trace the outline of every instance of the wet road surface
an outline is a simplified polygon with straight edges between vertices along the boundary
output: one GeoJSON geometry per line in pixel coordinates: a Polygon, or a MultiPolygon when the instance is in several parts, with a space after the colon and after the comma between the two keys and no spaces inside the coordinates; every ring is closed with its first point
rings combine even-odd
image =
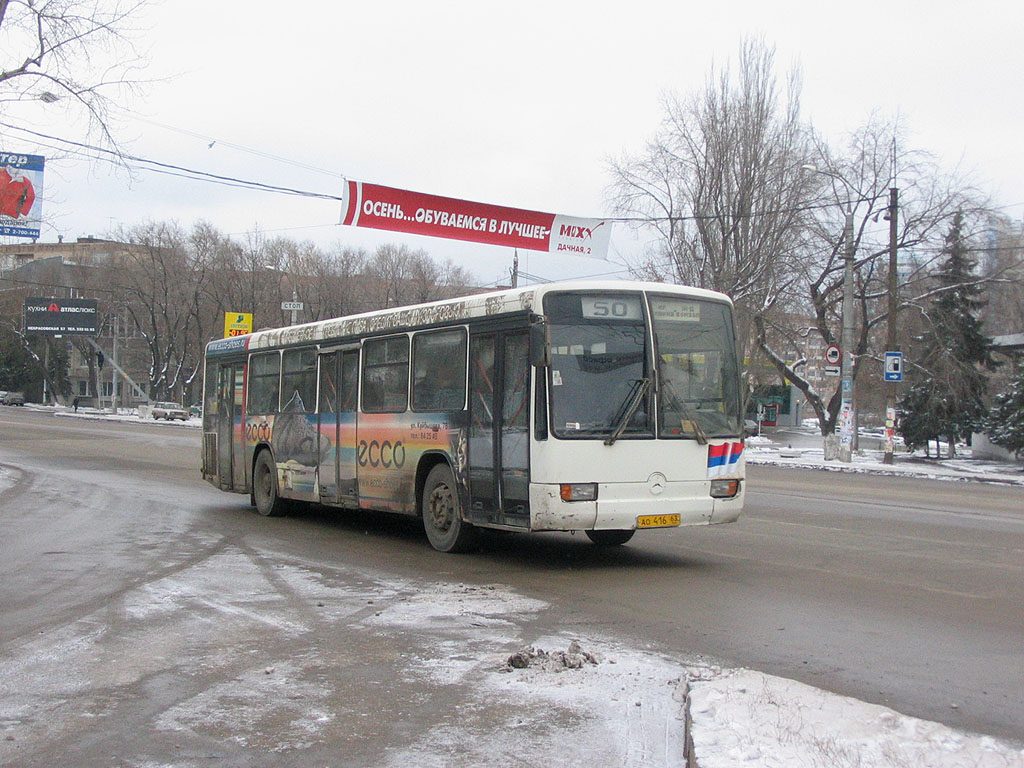
{"type": "MultiPolygon", "coordinates": [[[[318,585],[313,605],[360,618],[392,593],[502,585],[529,602],[501,607],[512,634],[495,639],[495,645],[561,632],[597,633],[676,659],[702,658],[788,677],[959,728],[1020,740],[1024,737],[1024,505],[1017,487],[750,467],[746,515],[734,526],[639,533],[627,547],[609,551],[593,547],[585,537],[559,534],[487,536],[480,551],[464,557],[434,553],[414,519],[314,509],[294,517],[264,520],[249,510],[247,497],[219,492],[199,479],[199,432],[178,426],[90,422],[0,410],[0,497],[4,541],[0,569],[0,651],[10,664],[2,682],[13,685],[64,652],[94,661],[36,695],[63,725],[47,738],[66,752],[72,739],[82,755],[102,755],[110,744],[87,728],[90,721],[128,711],[118,694],[133,702],[121,737],[136,740],[143,725],[163,718],[168,727],[215,716],[209,709],[176,710],[189,676],[202,677],[201,690],[232,685],[266,657],[272,679],[285,658],[356,657],[366,662],[347,684],[352,706],[388,684],[383,646],[364,635],[338,636],[338,623],[298,606],[310,578],[318,585]],[[161,632],[183,607],[175,586],[188,574],[188,620],[161,632]],[[100,663],[111,638],[119,639],[117,659],[100,663]],[[194,658],[198,667],[185,674],[170,661],[194,658]],[[331,593],[331,578],[348,579],[342,596],[331,593]]],[[[245,764],[275,729],[300,744],[302,727],[236,724],[244,744],[227,732],[205,735],[222,764],[245,764]]],[[[322,671],[312,662],[292,673],[305,682],[293,694],[319,702],[322,671]]],[[[382,700],[395,710],[427,707],[409,723],[428,716],[429,706],[400,686],[382,700]]],[[[373,728],[364,728],[348,748],[374,750],[373,728]]],[[[306,738],[315,745],[322,736],[311,721],[306,738]]],[[[320,704],[325,711],[338,707],[334,693],[320,704]]],[[[201,760],[202,746],[192,742],[189,759],[201,760]]],[[[7,720],[19,712],[5,693],[7,720]]],[[[169,755],[182,747],[166,736],[169,755]]]]}

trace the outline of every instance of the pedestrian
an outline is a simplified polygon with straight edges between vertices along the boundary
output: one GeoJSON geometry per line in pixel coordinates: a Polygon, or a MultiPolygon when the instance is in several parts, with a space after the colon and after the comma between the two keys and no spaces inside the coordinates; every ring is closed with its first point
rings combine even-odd
{"type": "Polygon", "coordinates": [[[79,397],[75,396],[73,400],[73,404],[74,410],[77,414],[80,402],[80,401],[79,397]]]}

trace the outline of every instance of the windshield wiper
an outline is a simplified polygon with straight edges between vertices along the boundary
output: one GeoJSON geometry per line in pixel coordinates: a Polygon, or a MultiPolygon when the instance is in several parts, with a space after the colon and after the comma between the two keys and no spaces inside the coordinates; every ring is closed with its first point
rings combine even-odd
{"type": "Polygon", "coordinates": [[[643,378],[635,380],[629,392],[620,407],[613,421],[613,428],[611,434],[604,440],[604,444],[609,446],[614,444],[624,431],[632,418],[650,387],[650,378],[643,378]]]}
{"type": "Polygon", "coordinates": [[[665,378],[661,380],[662,388],[668,394],[671,401],[671,407],[682,412],[683,416],[693,425],[693,433],[699,445],[705,445],[708,441],[707,436],[699,422],[696,415],[689,407],[683,399],[679,396],[670,379],[665,378]]]}

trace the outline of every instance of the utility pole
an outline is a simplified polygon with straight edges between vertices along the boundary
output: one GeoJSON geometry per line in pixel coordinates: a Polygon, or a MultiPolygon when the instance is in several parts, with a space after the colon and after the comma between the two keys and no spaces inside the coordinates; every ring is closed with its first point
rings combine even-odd
{"type": "Polygon", "coordinates": [[[855,245],[853,233],[853,217],[852,204],[848,204],[844,232],[845,242],[844,289],[842,307],[841,395],[839,460],[848,463],[852,461],[852,453],[854,418],[854,390],[853,367],[854,329],[853,305],[854,301],[853,271],[855,252],[855,245]]]}
{"type": "Polygon", "coordinates": [[[111,412],[117,414],[117,393],[118,345],[117,329],[118,321],[118,316],[115,314],[112,319],[112,332],[111,383],[112,387],[111,392],[111,412]]]}
{"type": "MultiPolygon", "coordinates": [[[[898,235],[898,187],[890,187],[889,211],[889,228],[888,301],[886,352],[897,352],[897,331],[898,287],[897,243],[898,235]]],[[[894,434],[896,410],[896,392],[898,381],[886,381],[887,394],[885,440],[883,464],[894,464],[894,434]]]]}
{"type": "Polygon", "coordinates": [[[513,266],[511,274],[511,288],[516,288],[518,284],[519,264],[518,250],[516,249],[514,252],[513,266]]]}

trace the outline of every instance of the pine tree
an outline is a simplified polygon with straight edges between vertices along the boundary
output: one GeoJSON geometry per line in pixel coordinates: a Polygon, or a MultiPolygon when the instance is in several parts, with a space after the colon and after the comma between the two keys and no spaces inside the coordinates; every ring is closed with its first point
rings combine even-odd
{"type": "Polygon", "coordinates": [[[980,298],[982,290],[974,281],[975,261],[970,257],[963,233],[963,215],[957,213],[946,238],[945,251],[948,255],[937,277],[939,290],[927,313],[931,323],[920,354],[920,365],[927,377],[912,387],[899,403],[904,412],[900,430],[909,448],[920,447],[932,439],[947,438],[951,457],[957,440],[966,439],[985,422],[986,410],[984,403],[987,385],[985,370],[993,370],[997,365],[990,351],[990,340],[982,331],[979,315],[986,302],[980,298]]]}
{"type": "Polygon", "coordinates": [[[1018,362],[1008,389],[994,398],[993,407],[986,422],[986,432],[993,443],[1017,454],[1024,453],[1024,362],[1018,362]]]}

